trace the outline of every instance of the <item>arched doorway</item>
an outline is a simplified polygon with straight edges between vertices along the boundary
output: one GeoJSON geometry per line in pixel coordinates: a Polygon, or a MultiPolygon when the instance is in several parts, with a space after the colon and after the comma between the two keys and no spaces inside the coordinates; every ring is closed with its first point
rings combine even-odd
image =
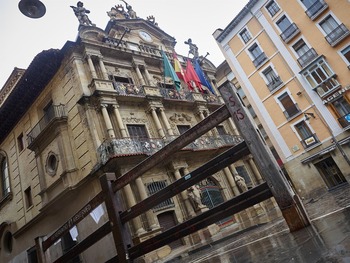
{"type": "MultiPolygon", "coordinates": [[[[225,202],[224,198],[221,191],[221,188],[214,178],[210,177],[208,177],[208,178],[200,182],[199,185],[201,192],[201,199],[202,203],[208,207],[210,209],[224,202],[225,202]]],[[[234,218],[232,217],[228,217],[217,222],[218,225],[222,225],[234,222],[234,218]]]]}

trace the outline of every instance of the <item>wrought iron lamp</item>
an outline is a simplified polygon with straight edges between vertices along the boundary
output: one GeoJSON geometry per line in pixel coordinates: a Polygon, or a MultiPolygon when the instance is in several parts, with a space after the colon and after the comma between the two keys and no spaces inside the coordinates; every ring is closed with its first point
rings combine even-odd
{"type": "Polygon", "coordinates": [[[315,119],[316,118],[314,114],[315,113],[309,113],[305,112],[304,115],[306,121],[310,120],[310,116],[315,119]]]}

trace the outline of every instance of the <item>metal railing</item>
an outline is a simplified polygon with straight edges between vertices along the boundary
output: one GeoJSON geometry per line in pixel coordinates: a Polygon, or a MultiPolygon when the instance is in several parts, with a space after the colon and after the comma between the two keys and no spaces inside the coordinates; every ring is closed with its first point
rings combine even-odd
{"type": "MultiPolygon", "coordinates": [[[[114,138],[105,140],[98,148],[97,150],[101,163],[106,163],[110,158],[118,156],[141,155],[141,154],[148,155],[152,155],[178,136],[172,136],[166,139],[156,138],[140,138],[134,137],[122,138],[118,139],[114,138]]],[[[202,150],[217,149],[223,147],[237,145],[243,141],[242,137],[237,135],[218,135],[216,136],[203,136],[199,138],[190,144],[183,148],[183,150],[190,150],[195,151],[202,150]]]]}
{"type": "Polygon", "coordinates": [[[267,57],[263,51],[262,53],[257,56],[253,61],[253,63],[255,67],[259,67],[263,62],[267,60],[267,57]]]}
{"type": "Polygon", "coordinates": [[[273,91],[280,86],[281,86],[282,82],[283,83],[280,77],[279,76],[275,76],[277,77],[273,77],[275,78],[271,80],[267,85],[268,89],[271,91],[273,91]]]}
{"type": "Polygon", "coordinates": [[[44,115],[39,121],[27,135],[27,140],[29,146],[39,135],[54,119],[61,118],[66,118],[67,116],[65,108],[65,105],[61,104],[59,105],[53,105],[46,111],[44,115]]]}
{"type": "Polygon", "coordinates": [[[331,46],[335,46],[337,44],[343,39],[350,34],[350,32],[348,28],[343,24],[341,24],[331,32],[325,37],[327,41],[331,46]]]}
{"type": "Polygon", "coordinates": [[[300,32],[300,31],[296,24],[294,23],[291,24],[291,25],[282,32],[280,36],[284,42],[288,42],[292,38],[298,33],[300,32]]]}
{"type": "MultiPolygon", "coordinates": [[[[146,187],[148,192],[148,196],[150,196],[163,189],[168,185],[165,179],[162,181],[156,181],[146,184],[146,187]]],[[[152,209],[154,212],[157,211],[174,207],[175,205],[172,199],[173,198],[169,198],[155,206],[152,209]]]]}
{"type": "Polygon", "coordinates": [[[313,20],[324,10],[328,7],[328,4],[323,0],[318,0],[308,8],[305,12],[308,17],[313,20]]]}
{"type": "Polygon", "coordinates": [[[307,51],[297,59],[297,60],[301,67],[305,67],[317,57],[318,55],[314,48],[311,48],[307,51]]]}
{"type": "Polygon", "coordinates": [[[143,97],[145,96],[145,92],[143,87],[142,86],[140,87],[136,85],[130,83],[126,83],[118,82],[113,81],[113,85],[115,89],[118,93],[119,95],[132,96],[139,96],[143,97]]]}

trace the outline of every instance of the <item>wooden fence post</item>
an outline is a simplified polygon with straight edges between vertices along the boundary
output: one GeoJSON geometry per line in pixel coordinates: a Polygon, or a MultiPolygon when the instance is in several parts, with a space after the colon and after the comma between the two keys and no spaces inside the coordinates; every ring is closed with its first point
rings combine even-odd
{"type": "Polygon", "coordinates": [[[128,248],[132,246],[132,240],[131,235],[129,231],[126,226],[122,224],[120,218],[120,214],[123,210],[122,209],[122,204],[121,199],[118,192],[114,194],[112,187],[112,182],[116,179],[114,173],[104,173],[100,178],[101,188],[102,186],[102,191],[105,195],[105,202],[109,219],[112,226],[112,232],[117,252],[118,263],[122,263],[131,262],[129,258],[128,248]]]}
{"type": "Polygon", "coordinates": [[[310,221],[301,202],[298,202],[298,197],[289,185],[277,163],[273,157],[271,152],[264,143],[260,137],[255,127],[251,122],[238,96],[232,83],[227,81],[218,88],[222,96],[234,122],[242,137],[244,138],[258,168],[271,190],[288,225],[291,232],[301,229],[310,224],[310,221]]]}

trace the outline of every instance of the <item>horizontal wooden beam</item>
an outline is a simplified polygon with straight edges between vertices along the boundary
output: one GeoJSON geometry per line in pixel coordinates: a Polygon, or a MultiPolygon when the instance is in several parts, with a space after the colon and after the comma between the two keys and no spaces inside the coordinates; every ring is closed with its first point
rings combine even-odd
{"type": "Polygon", "coordinates": [[[120,215],[122,223],[124,223],[129,220],[145,212],[160,203],[166,200],[187,189],[193,185],[203,180],[209,176],[215,173],[233,163],[239,160],[243,157],[249,154],[249,150],[245,142],[243,142],[231,148],[225,152],[214,158],[200,167],[196,169],[189,174],[186,175],[149,197],[133,206],[126,211],[122,212],[120,215]]]}
{"type": "Polygon", "coordinates": [[[145,241],[136,245],[129,249],[129,255],[131,259],[134,259],[159,248],[174,241],[197,231],[218,221],[241,211],[248,208],[273,196],[271,191],[266,182],[259,185],[215,207],[185,222],[175,226],[168,230],[145,241]]]}

